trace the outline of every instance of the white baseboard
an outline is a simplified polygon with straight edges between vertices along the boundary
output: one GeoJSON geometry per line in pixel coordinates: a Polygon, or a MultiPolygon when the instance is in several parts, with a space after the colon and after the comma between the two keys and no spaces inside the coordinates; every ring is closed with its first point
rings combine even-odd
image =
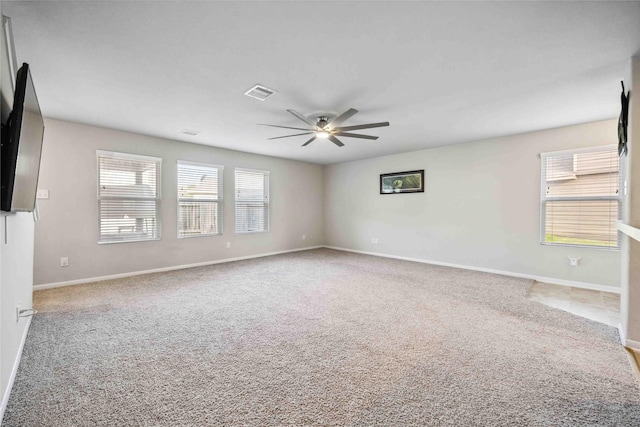
{"type": "Polygon", "coordinates": [[[638,351],[640,351],[640,342],[638,341],[627,339],[621,324],[618,324],[618,327],[617,327],[622,345],[628,348],[638,351]]]}
{"type": "Polygon", "coordinates": [[[164,272],[183,269],[211,265],[230,262],[264,257],[281,254],[316,249],[324,247],[322,246],[312,246],[281,251],[265,253],[240,257],[228,258],[210,261],[181,265],[138,271],[110,275],[73,280],[37,285],[32,286],[34,291],[74,285],[84,284],[107,280],[129,277],[153,273],[164,272]]]}
{"type": "Polygon", "coordinates": [[[7,406],[12,388],[16,377],[22,354],[30,326],[32,317],[25,318],[27,322],[24,329],[21,341],[12,369],[6,389],[4,391],[3,397],[0,406],[0,423],[1,423],[7,406]]]}
{"type": "Polygon", "coordinates": [[[575,281],[545,277],[527,274],[491,269],[464,265],[409,257],[391,255],[373,252],[363,251],[339,247],[329,246],[324,245],[325,248],[382,257],[435,265],[443,266],[489,273],[514,277],[529,279],[551,284],[554,284],[586,289],[620,294],[622,290],[618,287],[575,281]]]}
{"type": "Polygon", "coordinates": [[[617,331],[618,330],[621,343],[623,346],[625,345],[626,337],[621,323],[619,323],[617,327],[617,331]]]}
{"type": "Polygon", "coordinates": [[[637,351],[640,351],[640,342],[628,339],[626,339],[624,343],[625,347],[630,348],[637,351]]]}

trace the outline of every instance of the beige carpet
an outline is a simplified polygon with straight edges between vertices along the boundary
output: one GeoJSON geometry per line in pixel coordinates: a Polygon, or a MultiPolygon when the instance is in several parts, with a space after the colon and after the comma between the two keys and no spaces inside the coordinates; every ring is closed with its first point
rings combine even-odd
{"type": "Polygon", "coordinates": [[[640,391],[615,329],[525,299],[530,281],[494,275],[321,249],[258,259],[37,292],[34,301],[39,314],[34,318],[3,424],[9,426],[188,426],[214,425],[297,426],[424,425],[487,426],[588,425],[625,426],[640,425],[640,391]]]}

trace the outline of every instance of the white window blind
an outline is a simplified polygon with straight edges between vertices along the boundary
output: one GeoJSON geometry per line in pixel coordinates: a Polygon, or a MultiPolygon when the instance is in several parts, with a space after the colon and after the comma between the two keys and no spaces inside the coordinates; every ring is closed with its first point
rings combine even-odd
{"type": "Polygon", "coordinates": [[[160,238],[159,225],[160,185],[161,159],[157,158],[120,153],[97,151],[98,173],[98,191],[99,243],[129,242],[133,241],[156,240],[160,238]]]}
{"type": "Polygon", "coordinates": [[[235,168],[235,233],[265,232],[269,230],[269,172],[237,168],[235,168]]]}
{"type": "Polygon", "coordinates": [[[620,164],[616,146],[608,146],[581,150],[541,154],[542,165],[541,178],[541,243],[548,244],[572,245],[607,248],[619,248],[618,233],[615,225],[619,217],[621,199],[620,188],[620,164]]]}
{"type": "Polygon", "coordinates": [[[177,166],[178,198],[178,238],[222,234],[223,172],[223,166],[197,163],[182,161],[178,161],[177,166]]]}

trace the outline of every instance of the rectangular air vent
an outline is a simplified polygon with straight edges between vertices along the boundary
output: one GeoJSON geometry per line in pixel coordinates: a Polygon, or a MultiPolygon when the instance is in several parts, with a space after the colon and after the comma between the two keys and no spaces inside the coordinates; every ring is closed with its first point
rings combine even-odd
{"type": "Polygon", "coordinates": [[[263,101],[275,93],[276,91],[268,88],[261,85],[257,84],[246,92],[244,94],[250,97],[263,101]]]}

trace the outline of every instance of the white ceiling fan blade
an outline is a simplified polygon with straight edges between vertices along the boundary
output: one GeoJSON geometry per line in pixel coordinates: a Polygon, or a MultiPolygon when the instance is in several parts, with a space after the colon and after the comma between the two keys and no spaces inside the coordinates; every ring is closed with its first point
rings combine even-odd
{"type": "Polygon", "coordinates": [[[341,147],[345,145],[338,139],[334,136],[329,134],[328,139],[331,141],[339,147],[341,147]]]}
{"type": "Polygon", "coordinates": [[[311,138],[302,145],[303,147],[306,146],[318,138],[315,136],[314,136],[311,138]]]}
{"type": "Polygon", "coordinates": [[[292,129],[297,130],[310,131],[311,129],[302,128],[285,126],[276,125],[264,124],[257,124],[261,126],[266,126],[279,128],[292,129]]]}
{"type": "Polygon", "coordinates": [[[315,129],[316,128],[316,124],[309,119],[303,115],[299,113],[294,110],[290,109],[289,109],[285,111],[287,111],[310,126],[315,129]]]}
{"type": "Polygon", "coordinates": [[[389,126],[389,122],[377,122],[379,123],[374,123],[358,125],[348,126],[344,127],[336,128],[334,130],[339,132],[353,130],[365,129],[378,127],[382,127],[389,126]]]}
{"type": "Polygon", "coordinates": [[[377,140],[378,138],[377,136],[373,136],[367,135],[358,134],[342,132],[337,132],[336,135],[347,137],[359,138],[366,139],[377,140]]]}
{"type": "Polygon", "coordinates": [[[351,108],[350,109],[346,111],[339,116],[337,117],[327,124],[328,127],[333,128],[337,127],[337,126],[357,113],[358,113],[358,110],[351,108]]]}
{"type": "Polygon", "coordinates": [[[313,133],[315,132],[306,132],[304,133],[296,134],[283,136],[277,137],[268,138],[268,140],[271,140],[285,138],[299,136],[304,135],[308,135],[313,133]]]}

